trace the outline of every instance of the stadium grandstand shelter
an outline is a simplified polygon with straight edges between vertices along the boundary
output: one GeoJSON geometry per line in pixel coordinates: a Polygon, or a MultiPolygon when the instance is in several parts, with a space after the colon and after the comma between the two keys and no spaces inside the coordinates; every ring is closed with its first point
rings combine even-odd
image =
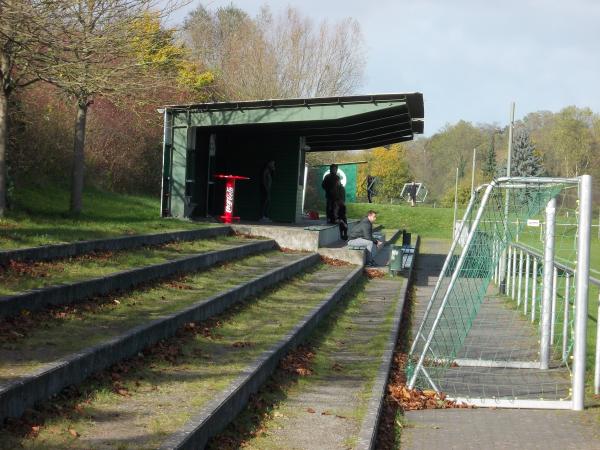
{"type": "Polygon", "coordinates": [[[236,192],[236,214],[243,220],[255,220],[259,218],[259,177],[262,166],[269,160],[275,160],[276,170],[272,185],[271,217],[275,221],[293,223],[302,217],[302,199],[306,152],[364,149],[411,140],[415,134],[423,133],[424,121],[423,95],[419,93],[403,93],[320,98],[290,99],[173,105],[164,106],[164,131],[161,215],[184,218],[219,216],[223,210],[224,185],[215,179],[215,174],[230,174],[248,177],[248,181],[242,182],[236,192]]]}

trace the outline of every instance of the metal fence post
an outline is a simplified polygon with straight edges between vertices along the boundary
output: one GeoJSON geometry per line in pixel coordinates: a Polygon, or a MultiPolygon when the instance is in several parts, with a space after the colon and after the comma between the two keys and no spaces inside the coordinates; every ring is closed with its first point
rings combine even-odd
{"type": "Polygon", "coordinates": [[[499,265],[498,250],[498,246],[497,242],[494,242],[493,247],[493,260],[497,262],[494,268],[494,282],[497,286],[498,282],[498,275],[499,265]]]}
{"type": "Polygon", "coordinates": [[[546,225],[542,285],[542,298],[540,318],[541,322],[540,357],[540,369],[549,369],[551,338],[552,310],[552,291],[554,268],[554,249],[555,229],[556,199],[552,198],[548,203],[546,207],[546,225]]]}
{"type": "Polygon", "coordinates": [[[533,266],[532,289],[531,312],[531,322],[533,323],[535,320],[536,312],[537,290],[537,278],[538,262],[536,257],[533,257],[533,266]]]}
{"type": "Polygon", "coordinates": [[[512,272],[512,288],[511,295],[512,299],[515,299],[516,285],[516,278],[517,280],[516,271],[516,266],[517,258],[516,249],[517,248],[513,249],[512,272]]]}
{"type": "Polygon", "coordinates": [[[517,302],[517,306],[521,305],[522,290],[522,286],[523,264],[523,252],[521,249],[519,252],[519,260],[518,285],[517,302]]]}
{"type": "Polygon", "coordinates": [[[573,397],[573,410],[584,410],[585,382],[586,346],[587,324],[587,311],[589,280],[591,223],[592,197],[592,180],[590,175],[582,175],[580,185],[580,212],[578,228],[576,288],[576,301],[575,333],[572,387],[573,397]]]}
{"type": "Polygon", "coordinates": [[[507,254],[506,275],[505,279],[506,281],[505,287],[506,286],[505,292],[504,292],[506,296],[510,296],[511,276],[511,271],[512,255],[513,249],[510,245],[508,248],[507,254]]]}
{"type": "Polygon", "coordinates": [[[568,348],[569,316],[570,300],[569,302],[570,294],[570,275],[567,271],[565,274],[565,286],[564,307],[563,330],[563,343],[562,348],[563,362],[566,362],[568,357],[568,348]]]}
{"type": "Polygon", "coordinates": [[[555,329],[557,309],[557,292],[558,270],[555,265],[553,272],[552,285],[552,298],[551,321],[551,332],[550,337],[551,345],[554,345],[555,333],[555,329]]]}
{"type": "Polygon", "coordinates": [[[496,279],[495,281],[498,288],[501,286],[499,286],[500,280],[500,271],[501,261],[500,263],[501,258],[500,247],[500,243],[496,241],[496,256],[497,264],[495,269],[495,273],[496,279]]]}
{"type": "MultiPolygon", "coordinates": [[[[596,349],[595,356],[595,365],[594,386],[594,392],[596,395],[600,394],[600,326],[597,321],[596,349]]],[[[597,319],[600,318],[600,293],[599,291],[598,302],[598,312],[597,319]]]]}
{"type": "Polygon", "coordinates": [[[530,255],[528,252],[526,255],[525,285],[525,289],[524,308],[524,315],[528,315],[529,290],[530,268],[530,255]]]}

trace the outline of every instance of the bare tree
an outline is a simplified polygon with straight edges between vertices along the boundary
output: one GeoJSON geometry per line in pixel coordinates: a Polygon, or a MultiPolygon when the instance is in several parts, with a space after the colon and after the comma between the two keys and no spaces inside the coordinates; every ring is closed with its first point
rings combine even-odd
{"type": "Polygon", "coordinates": [[[268,8],[263,8],[254,19],[234,5],[212,12],[201,6],[190,14],[184,24],[183,37],[194,57],[216,73],[220,98],[241,99],[341,95],[355,91],[362,82],[364,69],[363,39],[358,23],[352,19],[346,19],[332,25],[325,21],[318,24],[293,8],[288,8],[281,14],[273,16],[268,8]]]}
{"type": "Polygon", "coordinates": [[[156,0],[53,0],[51,12],[54,25],[52,31],[54,39],[51,46],[45,54],[48,70],[43,76],[44,80],[56,86],[76,103],[76,112],[73,154],[72,179],[70,209],[73,214],[81,213],[85,160],[84,156],[86,125],[88,109],[96,96],[110,97],[114,101],[120,99],[135,101],[136,93],[149,88],[153,81],[151,69],[155,62],[147,59],[140,52],[139,43],[147,40],[147,32],[154,33],[153,29],[148,30],[144,25],[149,14],[161,17],[171,11],[173,4],[169,3],[166,10],[163,2],[156,0]]]}
{"type": "Polygon", "coordinates": [[[202,65],[213,71],[216,75],[215,89],[213,95],[215,99],[240,99],[272,98],[278,95],[277,87],[276,64],[269,44],[266,40],[260,21],[253,19],[244,11],[234,6],[221,7],[212,12],[200,6],[187,17],[183,27],[183,40],[190,49],[192,57],[202,65]]]}
{"type": "Polygon", "coordinates": [[[278,65],[277,70],[279,88],[281,96],[286,97],[345,95],[354,92],[362,82],[365,62],[363,50],[363,39],[358,22],[350,18],[345,19],[331,26],[326,20],[316,25],[312,19],[303,16],[296,9],[289,7],[284,12],[274,19],[269,38],[278,65]]]}
{"type": "Polygon", "coordinates": [[[36,73],[40,69],[36,65],[41,48],[44,46],[42,37],[45,27],[43,21],[46,17],[42,14],[37,13],[42,10],[44,2],[17,0],[0,0],[0,217],[5,215],[7,202],[6,197],[7,172],[6,161],[8,134],[8,118],[9,98],[16,89],[24,87],[40,80],[36,73]]]}

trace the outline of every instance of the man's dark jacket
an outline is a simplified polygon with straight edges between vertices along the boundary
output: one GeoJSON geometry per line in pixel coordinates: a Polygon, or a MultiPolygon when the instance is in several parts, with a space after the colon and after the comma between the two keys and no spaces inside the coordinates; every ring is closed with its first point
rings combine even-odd
{"type": "Polygon", "coordinates": [[[330,173],[325,176],[322,183],[322,188],[325,190],[326,198],[333,200],[335,198],[337,181],[339,180],[339,176],[330,172],[330,173]]]}
{"type": "Polygon", "coordinates": [[[366,216],[358,224],[354,226],[348,237],[349,240],[355,239],[362,238],[373,241],[375,243],[377,241],[373,239],[372,230],[372,224],[366,216]]]}

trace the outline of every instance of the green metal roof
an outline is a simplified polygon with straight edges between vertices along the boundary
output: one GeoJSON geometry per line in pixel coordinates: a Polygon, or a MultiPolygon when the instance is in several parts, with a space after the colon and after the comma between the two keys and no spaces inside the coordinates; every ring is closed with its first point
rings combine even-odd
{"type": "Polygon", "coordinates": [[[173,126],[216,127],[242,127],[248,131],[260,133],[267,130],[292,133],[304,136],[310,151],[364,149],[413,139],[414,135],[423,133],[424,123],[423,97],[421,93],[404,93],[298,99],[286,99],[232,102],[222,102],[182,105],[165,105],[166,110],[173,115],[173,126]]]}

